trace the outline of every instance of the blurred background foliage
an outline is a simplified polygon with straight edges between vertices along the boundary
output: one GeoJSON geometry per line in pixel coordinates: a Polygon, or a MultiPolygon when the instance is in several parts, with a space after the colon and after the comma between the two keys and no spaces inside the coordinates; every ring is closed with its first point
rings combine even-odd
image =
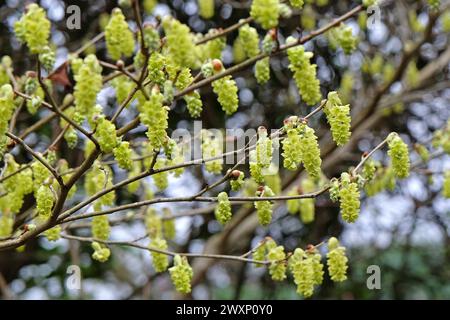
{"type": "MultiPolygon", "coordinates": [[[[449,155],[444,155],[429,162],[407,180],[397,183],[397,190],[383,192],[369,199],[364,195],[361,217],[354,225],[344,225],[338,217],[339,208],[325,196],[316,200],[316,221],[310,225],[303,225],[298,218],[288,214],[284,206],[278,207],[271,228],[254,228],[222,250],[234,255],[248,250],[265,236],[270,236],[290,250],[325,240],[331,235],[338,236],[348,248],[350,267],[349,280],[339,285],[333,284],[327,279],[314,295],[313,299],[450,299],[450,203],[439,195],[442,185],[442,172],[450,167],[449,155]],[[378,265],[381,269],[381,290],[369,290],[366,285],[368,265],[378,265]]],[[[112,259],[103,265],[91,261],[89,244],[63,240],[53,244],[41,238],[29,242],[23,252],[10,251],[0,252],[0,283],[4,298],[42,299],[57,298],[167,299],[175,296],[167,275],[153,274],[148,253],[126,248],[112,248],[112,259]],[[81,291],[66,289],[67,266],[80,265],[83,279],[81,291]]],[[[380,21],[375,28],[367,31],[362,16],[346,22],[359,37],[358,49],[348,57],[341,49],[333,50],[326,34],[306,44],[307,49],[314,52],[323,94],[333,90],[340,90],[356,112],[364,109],[380,85],[389,78],[401,60],[403,50],[422,37],[430,9],[425,1],[384,1],[381,7],[380,21]]],[[[335,176],[360,160],[362,152],[370,150],[391,131],[399,131],[409,144],[429,142],[433,132],[445,125],[450,113],[449,64],[449,35],[443,29],[443,22],[439,20],[414,59],[419,73],[439,61],[443,66],[415,86],[407,90],[404,77],[394,83],[380,100],[376,124],[357,138],[346,151],[324,169],[328,177],[335,176]]],[[[225,117],[209,87],[201,90],[205,107],[201,120],[204,128],[255,128],[261,125],[277,129],[286,117],[293,114],[307,114],[310,109],[301,102],[289,71],[287,58],[282,54],[271,59],[271,80],[264,86],[257,85],[251,67],[234,75],[239,87],[240,109],[233,117],[225,117]]],[[[222,262],[210,265],[198,281],[193,292],[192,298],[239,299],[298,299],[293,282],[274,283],[263,269],[237,263],[222,262]]],[[[52,40],[56,47],[59,63],[102,30],[108,14],[117,5],[116,1],[73,1],[43,0],[38,3],[47,10],[52,23],[52,40]],[[80,30],[67,30],[65,9],[72,4],[80,6],[82,15],[80,30]]],[[[199,16],[196,1],[143,1],[148,10],[144,16],[147,23],[156,23],[159,16],[170,14],[190,26],[193,32],[205,33],[211,28],[225,28],[249,16],[250,1],[216,1],[215,16],[207,21],[199,16]]],[[[13,35],[12,26],[22,13],[27,1],[7,0],[0,4],[0,54],[13,56],[15,75],[34,69],[35,60],[13,35]]],[[[291,18],[283,19],[280,25],[280,34],[284,36],[306,34],[308,25],[319,26],[357,6],[358,1],[315,1],[304,14],[295,11],[291,18]]],[[[178,251],[201,252],[210,242],[209,238],[221,230],[211,214],[177,220],[177,237],[171,245],[178,251]]],[[[211,180],[211,176],[198,169],[192,169],[187,177],[172,183],[167,193],[173,195],[197,188],[211,180]]],[[[179,103],[171,114],[171,128],[191,128],[192,124],[183,104],[179,103]]],[[[113,228],[113,238],[130,237],[143,232],[142,222],[130,221],[127,225],[113,228]]],[[[43,128],[30,137],[36,146],[51,139],[55,124],[43,128]]],[[[324,117],[316,117],[309,122],[326,143],[327,126],[324,117]]],[[[225,66],[233,64],[232,46],[237,33],[227,36],[227,48],[222,55],[225,66]]],[[[115,107],[114,94],[105,89],[99,99],[111,114],[115,107]]],[[[64,144],[60,149],[61,155],[75,164],[81,160],[79,154],[70,152],[64,144]]],[[[126,192],[119,192],[119,204],[134,201],[137,197],[126,192]]],[[[37,119],[29,115],[19,120],[18,129],[24,129],[37,119]]],[[[108,61],[103,41],[94,47],[99,58],[108,61]]],[[[171,206],[172,211],[198,208],[197,204],[171,206]]],[[[124,9],[132,27],[136,29],[131,9],[124,9]]],[[[124,125],[133,115],[124,115],[118,125],[124,125]]],[[[281,172],[282,182],[291,179],[286,173],[281,172]]],[[[382,152],[375,155],[378,160],[386,162],[382,152]]],[[[412,162],[420,158],[413,152],[412,162]]],[[[258,29],[262,37],[265,31],[258,29]]]]}

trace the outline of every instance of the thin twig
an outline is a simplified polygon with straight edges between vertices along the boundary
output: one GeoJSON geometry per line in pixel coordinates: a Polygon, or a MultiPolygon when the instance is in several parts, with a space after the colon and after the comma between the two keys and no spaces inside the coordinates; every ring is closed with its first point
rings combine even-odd
{"type": "Polygon", "coordinates": [[[23,140],[11,133],[7,132],[6,135],[18,143],[29,153],[35,158],[50,171],[57,181],[62,188],[64,187],[64,183],[62,178],[54,168],[40,155],[32,150],[23,140]]]}
{"type": "MultiPolygon", "coordinates": [[[[62,118],[72,126],[83,134],[89,139],[97,146],[99,146],[98,140],[93,137],[92,133],[87,132],[86,130],[75,122],[69,117],[58,109],[57,107],[50,104],[44,101],[43,100],[42,105],[45,107],[54,112],[60,117],[62,118]]],[[[16,94],[26,99],[32,99],[32,97],[18,91],[15,91],[16,94]]]]}
{"type": "Polygon", "coordinates": [[[26,103],[25,100],[23,100],[19,107],[16,109],[10,121],[9,130],[10,132],[14,132],[15,127],[17,122],[17,119],[25,103],[26,103]]]}
{"type": "Polygon", "coordinates": [[[118,109],[111,119],[111,122],[114,124],[121,113],[127,106],[133,98],[135,94],[139,89],[138,90],[138,86],[136,86],[129,94],[126,99],[122,102],[118,109]]]}
{"type": "Polygon", "coordinates": [[[144,31],[141,15],[140,11],[139,2],[138,0],[133,0],[133,12],[139,29],[140,37],[141,51],[144,55],[144,56],[148,55],[148,51],[145,44],[144,31]]]}
{"type": "MultiPolygon", "coordinates": [[[[163,198],[158,198],[136,202],[112,208],[102,211],[77,215],[69,217],[80,208],[76,207],[63,213],[58,219],[58,223],[66,223],[72,221],[89,218],[90,217],[109,214],[125,210],[132,209],[157,203],[184,202],[218,202],[218,197],[200,197],[194,194],[194,196],[163,198]]],[[[315,198],[329,190],[328,186],[315,192],[298,195],[286,196],[258,197],[229,197],[229,201],[232,203],[266,201],[281,201],[297,199],[315,198]]]]}
{"type": "Polygon", "coordinates": [[[253,17],[248,17],[248,18],[240,20],[239,22],[227,28],[206,36],[201,39],[194,44],[199,45],[200,45],[207,42],[226,35],[240,28],[240,27],[253,21],[253,17]]]}
{"type": "Polygon", "coordinates": [[[77,56],[94,44],[103,39],[105,35],[105,34],[103,31],[97,35],[93,38],[87,42],[72,54],[75,56],[77,56]]]}
{"type": "Polygon", "coordinates": [[[162,250],[151,246],[146,246],[135,243],[135,241],[107,241],[86,237],[82,237],[63,234],[61,236],[62,238],[76,240],[84,242],[91,242],[95,241],[106,245],[110,245],[129,246],[148,251],[153,252],[164,254],[170,256],[174,256],[178,255],[193,258],[217,259],[226,260],[230,260],[242,262],[260,264],[267,265],[271,263],[271,261],[262,261],[245,258],[240,256],[208,254],[184,253],[178,253],[166,250],[162,250]]]}
{"type": "Polygon", "coordinates": [[[362,159],[359,163],[354,169],[352,173],[353,176],[355,176],[358,171],[365,163],[375,152],[383,147],[384,147],[387,142],[387,139],[385,139],[380,143],[375,147],[375,148],[362,158],[362,159]]]}

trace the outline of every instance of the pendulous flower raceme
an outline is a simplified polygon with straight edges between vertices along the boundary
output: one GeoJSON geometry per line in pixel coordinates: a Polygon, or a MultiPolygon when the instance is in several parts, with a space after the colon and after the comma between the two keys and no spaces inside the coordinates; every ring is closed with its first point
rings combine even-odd
{"type": "Polygon", "coordinates": [[[104,240],[108,240],[110,233],[110,227],[107,215],[102,215],[98,216],[93,217],[91,226],[92,236],[96,239],[106,241],[104,240]]]}
{"type": "Polygon", "coordinates": [[[197,1],[199,8],[199,13],[201,17],[205,19],[209,19],[213,17],[214,16],[215,4],[215,0],[197,0],[197,1]]]}
{"type": "Polygon", "coordinates": [[[159,33],[156,27],[150,24],[146,23],[145,22],[143,26],[144,30],[144,42],[146,47],[151,51],[155,51],[159,48],[161,43],[160,44],[161,39],[160,38],[159,33]]]}
{"type": "Polygon", "coordinates": [[[233,60],[235,63],[239,63],[245,60],[246,56],[246,54],[242,42],[238,36],[233,43],[233,60]]]}
{"type": "Polygon", "coordinates": [[[296,170],[302,161],[302,154],[300,149],[301,139],[297,129],[297,124],[298,118],[294,116],[289,118],[284,121],[284,129],[286,133],[285,139],[282,141],[283,151],[282,155],[284,159],[283,161],[283,165],[286,169],[291,170],[296,170]]]}
{"type": "Polygon", "coordinates": [[[301,124],[298,129],[300,136],[300,143],[299,147],[303,164],[306,170],[311,178],[318,179],[321,173],[321,165],[322,161],[320,157],[320,151],[318,143],[318,139],[315,134],[314,130],[305,124],[301,124]]]}
{"type": "Polygon", "coordinates": [[[101,73],[102,69],[95,55],[89,54],[83,61],[78,70],[74,71],[75,73],[74,78],[76,82],[74,90],[75,110],[84,118],[90,118],[95,104],[97,95],[100,91],[103,85],[101,73]]]}
{"type": "Polygon", "coordinates": [[[403,141],[398,134],[394,132],[390,134],[387,138],[389,149],[388,154],[391,159],[393,169],[396,176],[401,179],[405,178],[409,176],[409,172],[410,164],[408,146],[403,141]]]}
{"type": "Polygon", "coordinates": [[[11,214],[6,212],[3,212],[0,216],[0,238],[7,237],[11,235],[13,231],[14,220],[11,214]]]}
{"type": "MultiPolygon", "coordinates": [[[[220,156],[222,153],[222,142],[220,137],[213,135],[212,131],[204,129],[201,131],[202,151],[202,155],[204,159],[214,158],[220,156]]],[[[219,174],[222,170],[222,165],[223,161],[222,157],[217,159],[206,162],[205,167],[206,171],[216,174],[219,174]]]]}
{"type": "Polygon", "coordinates": [[[127,170],[131,169],[133,164],[132,157],[132,151],[129,145],[129,142],[125,141],[121,141],[113,150],[114,156],[118,163],[119,167],[120,167],[127,170]]]}
{"type": "Polygon", "coordinates": [[[331,237],[328,242],[328,249],[327,258],[328,272],[332,281],[337,282],[341,282],[347,280],[347,275],[346,275],[348,267],[347,265],[348,259],[346,256],[345,251],[346,251],[344,247],[340,246],[339,242],[335,237],[331,237]]]}
{"type": "Polygon", "coordinates": [[[195,51],[195,46],[192,35],[188,26],[184,24],[172,17],[168,16],[163,18],[162,24],[163,28],[166,35],[167,46],[167,50],[170,56],[177,65],[179,66],[194,67],[196,62],[194,53],[195,51]]]}
{"type": "MultiPolygon", "coordinates": [[[[5,84],[0,87],[0,108],[1,112],[0,117],[0,137],[4,137],[8,129],[9,122],[16,108],[14,101],[14,94],[12,86],[9,84],[5,84]]],[[[4,145],[0,149],[2,150],[1,155],[3,155],[4,145]]]]}
{"type": "Polygon", "coordinates": [[[168,60],[166,56],[164,56],[160,53],[156,52],[153,52],[150,56],[148,63],[148,79],[152,81],[154,83],[160,86],[162,86],[163,85],[165,80],[166,80],[166,76],[164,70],[168,64],[168,60]]]}
{"type": "Polygon", "coordinates": [[[277,195],[281,193],[282,189],[282,183],[281,178],[276,165],[273,162],[268,168],[263,170],[264,178],[264,183],[273,191],[274,195],[277,195]]]}
{"type": "Polygon", "coordinates": [[[38,53],[42,52],[43,48],[48,44],[48,37],[49,39],[51,25],[49,20],[47,19],[45,11],[35,3],[31,3],[26,8],[26,12],[19,20],[15,22],[14,26],[14,30],[18,39],[22,42],[26,43],[32,54],[33,53],[38,53]]]}
{"type": "Polygon", "coordinates": [[[328,98],[324,108],[324,112],[327,118],[328,123],[330,124],[332,136],[337,145],[341,146],[348,142],[351,134],[350,130],[351,126],[350,109],[350,105],[343,105],[337,93],[338,92],[331,92],[328,94],[328,98]]]}
{"type": "Polygon", "coordinates": [[[4,85],[4,84],[8,84],[10,83],[10,79],[8,73],[8,71],[13,71],[12,68],[12,60],[10,56],[4,55],[6,56],[2,56],[0,60],[0,87],[4,85]]]}
{"type": "Polygon", "coordinates": [[[284,164],[287,169],[295,170],[302,161],[306,170],[311,177],[315,179],[319,178],[321,171],[321,164],[320,151],[314,130],[303,123],[299,123],[297,117],[291,117],[285,121],[285,129],[287,133],[287,138],[283,141],[284,157],[284,164]]]}
{"type": "Polygon", "coordinates": [[[50,171],[40,162],[36,161],[31,164],[31,168],[33,177],[33,191],[36,192],[46,181],[51,175],[50,171]]]}
{"type": "Polygon", "coordinates": [[[148,127],[147,136],[152,147],[158,149],[164,146],[168,139],[166,132],[168,125],[168,108],[163,105],[164,97],[162,93],[155,87],[151,94],[150,99],[143,104],[138,106],[138,110],[141,112],[139,116],[142,123],[148,127]]]}
{"type": "MultiPolygon", "coordinates": [[[[263,226],[266,226],[271,222],[272,218],[273,205],[271,201],[267,201],[263,200],[265,201],[256,201],[255,200],[254,205],[256,209],[259,223],[263,226]]],[[[272,190],[267,186],[260,186],[257,191],[256,194],[257,197],[270,197],[274,196],[274,194],[272,190]]]]}
{"type": "MultiPolygon", "coordinates": [[[[315,202],[314,198],[309,198],[305,199],[299,199],[299,210],[301,219],[303,223],[307,224],[313,222],[315,217],[315,202]]],[[[315,183],[309,178],[304,178],[301,183],[301,188],[304,194],[305,193],[313,192],[315,188],[315,183]]]]}
{"type": "MultiPolygon", "coordinates": [[[[263,261],[265,260],[266,250],[265,244],[261,245],[261,244],[253,251],[252,256],[253,260],[258,261],[263,261]]],[[[259,263],[255,263],[255,267],[257,267],[258,268],[263,266],[263,264],[259,263]]]]}
{"type": "Polygon", "coordinates": [[[26,104],[28,112],[33,115],[37,113],[38,109],[41,107],[43,100],[43,96],[44,94],[41,88],[39,88],[36,90],[36,94],[30,99],[32,100],[27,100],[27,102],[26,104]]]}
{"type": "Polygon", "coordinates": [[[94,253],[92,254],[92,258],[100,262],[106,262],[109,258],[111,254],[110,249],[103,245],[97,242],[92,242],[92,248],[94,249],[94,253]]]}
{"type": "Polygon", "coordinates": [[[25,198],[25,194],[23,190],[18,189],[11,192],[9,192],[1,198],[0,199],[0,211],[2,212],[15,213],[19,213],[24,203],[25,198]]]}
{"type": "Polygon", "coordinates": [[[265,178],[263,174],[263,167],[259,164],[258,163],[256,159],[257,158],[256,154],[256,150],[251,150],[249,156],[249,165],[250,175],[253,180],[257,183],[259,184],[263,184],[265,182],[265,178]]]}
{"type": "Polygon", "coordinates": [[[259,43],[259,36],[257,30],[247,24],[246,24],[239,29],[239,40],[242,45],[244,51],[246,56],[250,58],[254,57],[260,54],[259,43]]]}
{"type": "Polygon", "coordinates": [[[39,217],[45,220],[49,218],[51,215],[51,211],[53,207],[55,199],[54,195],[52,191],[48,185],[41,185],[37,191],[36,196],[36,206],[37,212],[39,217]]]}
{"type": "Polygon", "coordinates": [[[323,265],[321,262],[321,256],[316,249],[312,249],[305,252],[305,251],[300,248],[296,248],[289,260],[289,268],[294,278],[294,282],[297,286],[297,293],[307,298],[313,296],[315,285],[320,285],[323,281],[323,265]]]}
{"type": "Polygon", "coordinates": [[[313,261],[314,277],[314,281],[315,285],[320,285],[323,281],[323,277],[324,273],[323,268],[324,267],[321,261],[322,257],[316,248],[312,250],[308,250],[308,255],[313,261]]]}
{"type": "MultiPolygon", "coordinates": [[[[155,186],[159,189],[157,190],[161,191],[165,190],[168,186],[168,171],[163,171],[152,175],[152,176],[155,186]]],[[[159,157],[158,157],[155,163],[154,168],[155,170],[160,169],[161,169],[167,166],[167,159],[159,157]]]]}
{"type": "Polygon", "coordinates": [[[312,296],[314,291],[314,275],[313,260],[307,257],[303,250],[297,247],[289,262],[291,271],[294,277],[294,281],[297,286],[297,293],[307,298],[312,296]]]}
{"type": "Polygon", "coordinates": [[[55,51],[54,51],[48,46],[44,46],[41,51],[39,55],[39,60],[45,70],[50,71],[52,70],[55,63],[56,57],[55,51]]]}
{"type": "Polygon", "coordinates": [[[203,108],[203,104],[201,98],[201,97],[198,91],[194,91],[186,95],[182,98],[185,100],[188,111],[191,117],[196,118],[200,117],[203,108]]]}
{"type": "Polygon", "coordinates": [[[346,25],[342,23],[340,27],[336,29],[336,31],[337,41],[343,50],[346,55],[350,55],[353,51],[354,52],[357,46],[358,40],[357,38],[353,36],[353,31],[351,27],[346,25]]]}
{"type": "Polygon", "coordinates": [[[203,77],[209,77],[213,75],[214,73],[214,69],[213,65],[211,61],[209,61],[205,63],[201,66],[201,73],[203,77]]]}
{"type": "MultiPolygon", "coordinates": [[[[44,91],[37,80],[36,73],[30,71],[25,74],[26,76],[25,84],[24,89],[25,89],[25,93],[32,97],[27,102],[27,109],[30,114],[35,115],[38,110],[41,106],[44,99],[44,91]]],[[[49,85],[49,83],[44,81],[45,85],[49,85]]]]}
{"type": "Polygon", "coordinates": [[[27,72],[26,74],[26,78],[24,86],[25,93],[29,95],[31,95],[35,94],[38,88],[39,84],[35,72],[27,72]]]}
{"type": "Polygon", "coordinates": [[[169,63],[166,69],[169,74],[169,79],[173,82],[176,89],[181,90],[185,89],[188,85],[192,83],[194,79],[193,79],[190,68],[182,67],[180,68],[173,64],[169,63]]]}
{"type": "Polygon", "coordinates": [[[364,164],[362,172],[362,175],[366,182],[369,182],[374,178],[378,165],[374,160],[370,159],[368,159],[364,164]]]}
{"type": "Polygon", "coordinates": [[[339,95],[345,105],[347,103],[351,100],[351,95],[354,87],[354,83],[355,81],[353,73],[350,71],[346,71],[342,76],[340,84],[339,93],[339,95]]]}
{"type": "Polygon", "coordinates": [[[260,84],[264,84],[270,80],[270,64],[269,57],[266,57],[256,62],[255,67],[255,77],[258,83],[260,84]]]}
{"type": "Polygon", "coordinates": [[[450,198],[450,170],[447,170],[444,175],[444,180],[443,184],[442,193],[445,198],[450,198]]]}
{"type": "MultiPolygon", "coordinates": [[[[289,61],[289,68],[293,73],[294,78],[300,94],[305,103],[309,105],[313,105],[319,102],[322,97],[320,90],[320,83],[316,76],[317,65],[310,63],[310,59],[314,56],[312,52],[305,52],[304,47],[300,45],[287,50],[289,61]]],[[[289,37],[285,43],[289,44],[297,41],[294,37],[289,37]]]]}
{"type": "Polygon", "coordinates": [[[61,237],[61,229],[62,229],[60,225],[55,226],[45,231],[44,234],[48,241],[54,241],[52,242],[59,240],[61,237]]]}
{"type": "Polygon", "coordinates": [[[317,23],[317,14],[312,5],[308,3],[303,8],[301,12],[301,27],[306,30],[310,30],[309,31],[314,29],[317,23]]]}
{"type": "Polygon", "coordinates": [[[172,240],[176,237],[176,232],[175,219],[172,218],[172,214],[170,209],[166,207],[167,208],[163,208],[163,217],[164,219],[162,223],[163,230],[163,234],[166,239],[172,240]]]}
{"type": "MultiPolygon", "coordinates": [[[[296,214],[299,210],[300,204],[300,200],[298,199],[291,199],[286,201],[286,207],[287,211],[291,214],[296,214]]],[[[297,187],[294,187],[289,191],[287,195],[290,196],[295,196],[299,195],[299,191],[297,187]]]]}
{"type": "Polygon", "coordinates": [[[270,262],[269,269],[269,273],[274,281],[283,281],[286,277],[286,255],[284,251],[284,246],[277,246],[270,249],[267,254],[267,258],[270,262]]]}
{"type": "Polygon", "coordinates": [[[265,127],[261,126],[258,129],[258,139],[256,145],[256,161],[259,166],[263,168],[268,168],[270,165],[272,161],[272,141],[268,136],[267,130],[265,127]]]}
{"type": "Polygon", "coordinates": [[[109,153],[113,151],[116,147],[118,143],[118,140],[116,132],[116,128],[114,124],[102,115],[95,119],[96,126],[96,130],[94,135],[98,142],[103,153],[109,153]]]}
{"type": "Polygon", "coordinates": [[[228,199],[228,194],[225,192],[222,192],[217,195],[218,203],[215,209],[215,216],[218,221],[223,225],[227,223],[231,218],[232,217],[231,204],[229,200],[228,199]]]}
{"type": "MultiPolygon", "coordinates": [[[[151,251],[153,266],[156,272],[161,273],[159,272],[163,272],[167,270],[169,264],[168,257],[166,254],[157,252],[158,251],[151,251]]],[[[161,238],[156,238],[151,241],[151,242],[149,246],[151,249],[163,250],[167,250],[168,246],[166,240],[165,240],[161,238]]]]}
{"type": "MultiPolygon", "coordinates": [[[[212,82],[212,87],[214,92],[218,97],[218,101],[221,106],[223,111],[228,115],[231,115],[237,111],[239,102],[237,93],[238,89],[236,83],[231,76],[226,76],[212,82]]],[[[215,72],[219,72],[225,69],[224,68],[221,61],[216,59],[217,60],[213,60],[213,64],[215,72]]]]}
{"type": "Polygon", "coordinates": [[[178,292],[186,294],[191,292],[191,283],[193,275],[193,271],[188,262],[187,258],[183,256],[182,258],[180,255],[175,255],[174,260],[174,266],[169,269],[170,275],[175,288],[178,292]]]}
{"type": "Polygon", "coordinates": [[[291,5],[291,6],[297,8],[301,9],[302,8],[304,4],[304,0],[291,0],[289,1],[291,5]]]}
{"type": "Polygon", "coordinates": [[[130,29],[120,8],[115,8],[112,12],[111,17],[105,29],[105,36],[107,49],[109,54],[113,60],[119,60],[122,55],[128,57],[132,55],[134,51],[135,45],[134,35],[130,29]]]}
{"type": "Polygon", "coordinates": [[[148,234],[150,239],[154,239],[163,237],[162,236],[162,226],[163,226],[161,217],[157,214],[155,209],[151,207],[149,207],[146,212],[145,217],[145,222],[146,230],[148,234]]]}
{"type": "MultiPolygon", "coordinates": [[[[314,198],[305,198],[303,199],[291,199],[286,202],[288,212],[292,214],[300,213],[300,217],[303,223],[307,224],[313,222],[315,217],[315,202],[314,198]]],[[[295,187],[287,194],[290,196],[296,196],[300,194],[305,193],[313,192],[315,188],[315,183],[308,177],[306,177],[302,180],[300,188],[295,187]]]]}
{"type": "Polygon", "coordinates": [[[339,196],[341,212],[343,220],[347,222],[351,223],[355,222],[359,215],[360,207],[360,195],[357,183],[352,182],[351,176],[345,172],[341,174],[341,182],[339,192],[339,196]]]}
{"type": "Polygon", "coordinates": [[[251,5],[250,14],[255,20],[258,23],[266,30],[276,27],[278,25],[279,13],[279,0],[253,0],[251,5]]]}

